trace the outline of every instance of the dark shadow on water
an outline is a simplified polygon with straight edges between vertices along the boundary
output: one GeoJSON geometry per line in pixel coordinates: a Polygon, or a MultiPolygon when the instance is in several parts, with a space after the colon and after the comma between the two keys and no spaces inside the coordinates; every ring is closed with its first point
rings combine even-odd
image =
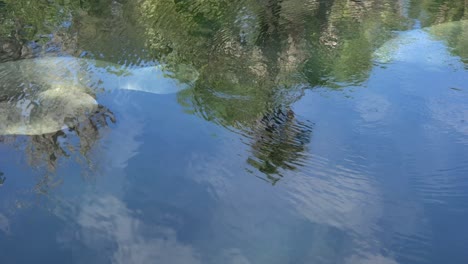
{"type": "Polygon", "coordinates": [[[0,186],[3,186],[6,180],[6,177],[5,177],[3,172],[0,171],[0,186]]]}

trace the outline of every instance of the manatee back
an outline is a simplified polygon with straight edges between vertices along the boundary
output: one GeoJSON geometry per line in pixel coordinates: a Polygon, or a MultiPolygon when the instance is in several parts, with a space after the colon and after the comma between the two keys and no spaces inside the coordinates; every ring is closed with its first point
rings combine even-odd
{"type": "Polygon", "coordinates": [[[9,97],[14,97],[19,94],[36,94],[41,91],[49,89],[53,86],[77,86],[86,82],[87,76],[83,74],[83,63],[78,59],[70,57],[52,57],[46,58],[26,59],[22,60],[5,62],[0,64],[0,98],[9,97]]]}
{"type": "Polygon", "coordinates": [[[63,129],[70,125],[81,122],[96,110],[98,105],[95,99],[90,95],[74,87],[63,87],[57,86],[53,88],[40,92],[35,95],[29,95],[19,99],[0,102],[0,135],[37,135],[53,133],[63,129]]]}
{"type": "Polygon", "coordinates": [[[54,86],[78,86],[87,87],[92,89],[109,90],[121,89],[145,92],[157,94],[164,94],[175,93],[188,88],[198,79],[198,73],[193,67],[186,65],[179,65],[175,67],[168,67],[163,65],[159,65],[146,67],[128,67],[100,60],[85,59],[70,57],[43,57],[45,58],[28,59],[16,61],[12,61],[0,64],[0,98],[7,96],[10,97],[18,92],[35,93],[38,91],[49,89],[54,86]]]}

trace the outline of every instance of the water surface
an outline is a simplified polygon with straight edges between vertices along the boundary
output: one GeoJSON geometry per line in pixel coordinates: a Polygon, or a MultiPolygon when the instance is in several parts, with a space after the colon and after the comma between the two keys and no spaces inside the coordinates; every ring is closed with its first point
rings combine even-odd
{"type": "MultiPolygon", "coordinates": [[[[35,116],[55,118],[60,125],[55,133],[27,135],[16,133],[0,134],[0,263],[253,263],[468,263],[468,219],[468,12],[465,0],[360,0],[171,1],[166,0],[116,1],[16,1],[0,0],[0,118],[5,126],[35,116]],[[37,95],[56,88],[60,84],[67,100],[80,98],[75,89],[99,103],[93,111],[76,110],[64,117],[57,106],[45,108],[37,95]],[[118,78],[132,80],[153,67],[163,67],[169,72],[157,81],[163,91],[179,91],[170,95],[118,88],[118,78]],[[19,64],[45,58],[61,61],[72,56],[90,64],[84,67],[51,70],[38,64],[19,64]],[[184,83],[182,91],[174,85],[184,83]]],[[[152,85],[150,79],[137,80],[152,85]]]]}

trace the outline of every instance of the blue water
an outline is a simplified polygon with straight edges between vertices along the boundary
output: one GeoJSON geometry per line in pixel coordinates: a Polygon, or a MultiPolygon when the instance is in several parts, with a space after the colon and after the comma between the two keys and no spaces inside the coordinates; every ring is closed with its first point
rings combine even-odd
{"type": "MultiPolygon", "coordinates": [[[[367,263],[384,264],[407,263],[468,263],[468,72],[465,57],[456,54],[447,42],[433,37],[426,31],[413,30],[399,35],[408,35],[415,41],[405,42],[392,53],[391,60],[383,62],[374,59],[364,81],[311,84],[296,82],[300,96],[290,104],[265,113],[260,112],[253,126],[247,128],[240,117],[238,126],[212,118],[199,109],[196,115],[182,103],[181,94],[158,95],[135,91],[119,90],[95,93],[97,101],[109,111],[107,116],[95,117],[77,127],[52,136],[0,136],[0,170],[6,179],[0,188],[0,263],[209,263],[250,264],[265,263],[367,263]]],[[[197,101],[206,112],[213,107],[209,102],[197,101]]],[[[219,115],[230,121],[229,109],[219,115]]]]}

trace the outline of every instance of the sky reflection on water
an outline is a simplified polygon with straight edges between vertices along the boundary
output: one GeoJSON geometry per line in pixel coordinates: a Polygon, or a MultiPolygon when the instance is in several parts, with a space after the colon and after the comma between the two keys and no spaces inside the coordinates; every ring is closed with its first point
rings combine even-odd
{"type": "MultiPolygon", "coordinates": [[[[20,2],[0,1],[1,43],[0,57],[3,63],[41,56],[71,56],[124,65],[136,71],[150,63],[162,63],[177,73],[181,65],[191,65],[199,75],[191,87],[176,94],[157,95],[134,91],[105,89],[98,80],[85,91],[98,102],[101,110],[57,133],[31,136],[0,135],[0,263],[142,263],[353,263],[463,263],[467,262],[468,214],[468,134],[466,30],[466,5],[461,1],[340,1],[290,1],[196,2],[143,0],[140,7],[124,0],[100,5],[81,0],[83,6],[50,4],[39,17],[26,17],[20,2]],[[11,24],[11,10],[17,10],[18,25],[11,24]],[[417,19],[423,29],[413,29],[417,19]]],[[[20,84],[1,83],[0,87],[18,92],[1,97],[0,101],[11,102],[30,95],[28,89],[49,89],[48,85],[22,75],[1,75],[0,81],[15,77],[20,84]]],[[[185,74],[174,74],[171,78],[183,80],[185,74]]]]}

